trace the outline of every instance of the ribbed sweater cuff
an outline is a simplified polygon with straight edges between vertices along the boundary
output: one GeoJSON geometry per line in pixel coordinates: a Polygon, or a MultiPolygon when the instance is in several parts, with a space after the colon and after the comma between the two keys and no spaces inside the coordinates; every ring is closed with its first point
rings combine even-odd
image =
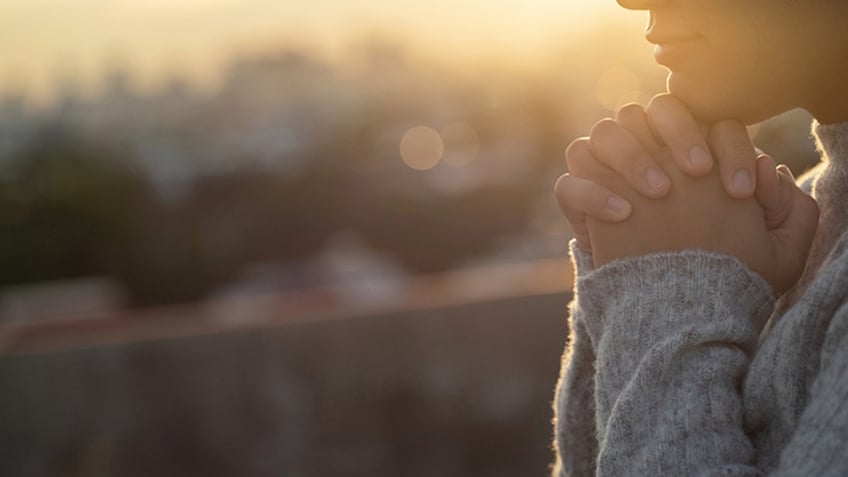
{"type": "Polygon", "coordinates": [[[585,252],[578,247],[576,239],[572,239],[569,243],[569,249],[574,270],[575,277],[582,277],[594,270],[593,258],[591,254],[585,252]]]}
{"type": "Polygon", "coordinates": [[[582,313],[592,342],[598,344],[607,328],[620,326],[643,335],[642,339],[674,329],[679,329],[694,321],[709,320],[721,321],[747,319],[756,336],[765,324],[774,305],[774,296],[767,282],[734,257],[697,250],[654,254],[615,261],[585,274],[578,274],[576,288],[582,313]]]}

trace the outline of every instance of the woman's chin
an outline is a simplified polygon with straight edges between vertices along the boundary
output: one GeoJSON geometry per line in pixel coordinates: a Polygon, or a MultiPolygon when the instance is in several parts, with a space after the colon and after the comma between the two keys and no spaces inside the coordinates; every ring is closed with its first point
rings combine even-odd
{"type": "Polygon", "coordinates": [[[714,83],[687,81],[686,78],[673,73],[668,76],[667,85],[668,92],[676,96],[689,110],[695,118],[706,123],[713,123],[721,120],[732,119],[737,120],[749,125],[760,122],[779,113],[766,110],[767,108],[758,107],[753,99],[754,95],[742,96],[738,90],[723,88],[714,83]]]}

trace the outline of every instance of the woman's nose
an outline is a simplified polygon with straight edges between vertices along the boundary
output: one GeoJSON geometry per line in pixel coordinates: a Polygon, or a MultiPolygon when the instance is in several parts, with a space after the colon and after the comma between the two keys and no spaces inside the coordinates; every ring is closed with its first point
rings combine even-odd
{"type": "Polygon", "coordinates": [[[634,10],[645,10],[657,7],[667,3],[672,0],[617,0],[618,4],[624,8],[634,10]]]}

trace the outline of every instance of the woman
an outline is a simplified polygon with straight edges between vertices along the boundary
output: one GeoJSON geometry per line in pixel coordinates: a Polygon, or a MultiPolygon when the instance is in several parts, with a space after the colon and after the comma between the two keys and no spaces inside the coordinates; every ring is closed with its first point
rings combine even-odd
{"type": "Polygon", "coordinates": [[[594,127],[589,137],[576,140],[565,152],[570,174],[561,177],[556,186],[557,199],[576,233],[571,248],[577,271],[575,300],[571,305],[570,338],[555,399],[555,475],[848,475],[848,206],[848,79],[848,3],[843,0],[618,0],[624,8],[649,10],[648,42],[656,44],[655,59],[669,69],[668,93],[655,98],[646,109],[631,105],[594,127]],[[789,171],[752,146],[743,127],[796,107],[806,108],[816,119],[814,129],[824,162],[796,187],[789,171]]]}

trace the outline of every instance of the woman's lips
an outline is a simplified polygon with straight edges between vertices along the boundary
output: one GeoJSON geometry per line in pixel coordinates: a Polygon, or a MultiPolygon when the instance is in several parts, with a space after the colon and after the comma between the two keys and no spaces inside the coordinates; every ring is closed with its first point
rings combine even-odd
{"type": "Polygon", "coordinates": [[[698,38],[690,38],[664,42],[662,41],[657,42],[654,51],[655,60],[660,64],[670,68],[679,65],[691,56],[698,42],[698,38]]]}

